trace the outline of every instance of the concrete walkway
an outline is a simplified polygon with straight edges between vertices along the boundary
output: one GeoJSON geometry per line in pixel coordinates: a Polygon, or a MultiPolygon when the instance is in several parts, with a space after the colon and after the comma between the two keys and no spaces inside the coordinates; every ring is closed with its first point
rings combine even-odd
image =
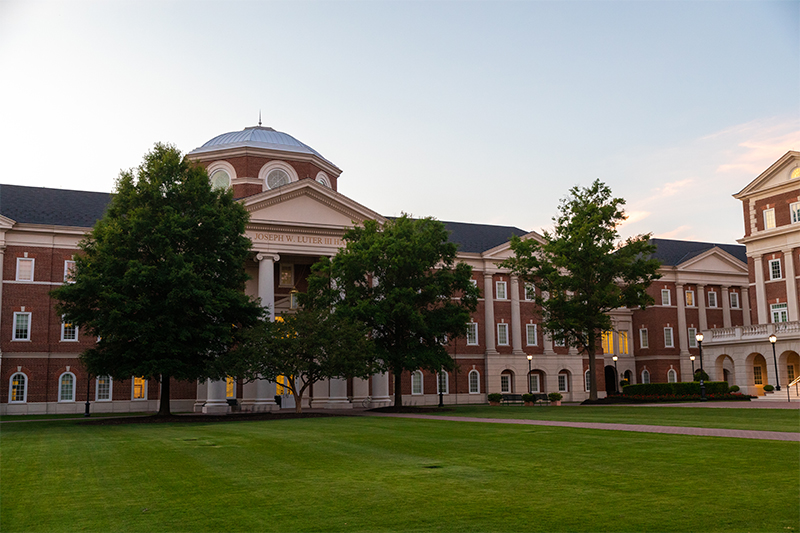
{"type": "Polygon", "coordinates": [[[623,424],[553,421],[467,417],[391,413],[364,413],[371,416],[453,421],[509,424],[546,426],[623,431],[701,436],[726,437],[800,442],[800,433],[706,428],[623,424]]]}

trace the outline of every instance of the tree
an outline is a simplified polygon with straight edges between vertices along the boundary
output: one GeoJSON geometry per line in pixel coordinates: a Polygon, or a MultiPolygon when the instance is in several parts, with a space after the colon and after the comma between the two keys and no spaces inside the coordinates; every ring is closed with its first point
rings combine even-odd
{"type": "Polygon", "coordinates": [[[455,263],[456,244],[448,242],[448,232],[442,223],[431,218],[413,219],[405,214],[382,225],[370,220],[343,235],[347,245],[333,258],[323,258],[314,266],[309,282],[308,298],[312,301],[326,302],[342,314],[367,325],[383,368],[392,372],[395,380],[395,406],[402,406],[401,378],[403,371],[423,369],[435,372],[454,369],[455,365],[444,345],[447,339],[465,335],[468,320],[477,307],[478,290],[471,282],[471,267],[464,263],[455,263]]]}
{"type": "Polygon", "coordinates": [[[233,363],[230,367],[236,375],[248,380],[261,378],[276,381],[279,376],[284,376],[283,386],[287,387],[295,397],[295,409],[297,413],[302,412],[301,404],[306,391],[317,381],[327,378],[367,378],[379,369],[374,356],[374,348],[365,325],[326,308],[308,307],[278,318],[273,322],[263,321],[243,334],[243,342],[232,354],[233,363]]]}
{"type": "Polygon", "coordinates": [[[139,376],[153,377],[161,383],[159,415],[170,415],[170,380],[222,379],[226,375],[216,360],[234,346],[243,330],[254,324],[264,311],[244,293],[245,276],[244,265],[252,243],[243,235],[249,215],[228,190],[212,190],[205,169],[184,159],[176,148],[157,143],[136,170],[122,172],[116,184],[116,191],[106,213],[79,246],[83,253],[77,255],[73,280],[52,292],[59,313],[86,333],[99,338],[97,344],[82,354],[81,359],[89,373],[123,379],[139,376]]]}
{"type": "Polygon", "coordinates": [[[555,225],[553,233],[543,232],[543,243],[530,239],[512,238],[511,247],[516,256],[501,263],[523,279],[537,285],[542,290],[535,299],[540,308],[543,329],[555,339],[577,348],[588,355],[590,376],[590,400],[597,400],[597,379],[595,365],[597,344],[601,334],[613,328],[608,312],[619,307],[644,307],[654,302],[646,291],[651,282],[659,278],[659,261],[649,257],[656,249],[649,242],[650,235],[639,235],[621,242],[616,228],[627,218],[622,208],[625,199],[612,197],[610,188],[597,179],[589,188],[573,187],[568,197],[560,201],[558,216],[553,218],[555,225]]]}

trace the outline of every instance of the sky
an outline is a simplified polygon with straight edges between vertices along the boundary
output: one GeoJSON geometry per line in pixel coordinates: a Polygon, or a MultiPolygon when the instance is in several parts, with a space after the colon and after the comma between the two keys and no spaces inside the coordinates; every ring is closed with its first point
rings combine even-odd
{"type": "Polygon", "coordinates": [[[664,238],[731,243],[743,236],[742,204],[732,197],[789,150],[800,150],[800,2],[760,1],[264,1],[18,1],[0,0],[0,156],[3,162],[0,183],[111,192],[120,170],[136,167],[155,142],[171,142],[186,154],[217,135],[255,125],[261,112],[263,124],[293,136],[342,168],[338,191],[384,215],[432,216],[441,220],[507,225],[540,232],[551,227],[559,202],[575,186],[586,187],[598,178],[626,201],[627,222],[619,229],[623,237],[645,233],[664,238]]]}

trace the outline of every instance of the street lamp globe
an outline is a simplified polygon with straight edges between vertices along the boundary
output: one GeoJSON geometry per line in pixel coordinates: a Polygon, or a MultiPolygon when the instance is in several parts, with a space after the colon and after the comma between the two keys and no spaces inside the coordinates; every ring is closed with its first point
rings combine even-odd
{"type": "Polygon", "coordinates": [[[704,338],[704,336],[702,333],[698,333],[697,335],[696,333],[696,339],[698,342],[702,342],[704,338]]]}
{"type": "Polygon", "coordinates": [[[775,344],[777,340],[777,336],[775,334],[771,334],[769,337],[769,342],[773,344],[773,345],[775,344]]]}

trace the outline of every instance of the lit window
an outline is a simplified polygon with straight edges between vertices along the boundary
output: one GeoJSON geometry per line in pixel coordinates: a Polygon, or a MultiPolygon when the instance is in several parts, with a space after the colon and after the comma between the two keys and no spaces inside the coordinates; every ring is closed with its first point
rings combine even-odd
{"type": "Polygon", "coordinates": [[[591,376],[589,370],[586,370],[584,374],[585,390],[587,392],[589,392],[591,388],[591,376]]]}
{"type": "Polygon", "coordinates": [[[793,179],[800,178],[800,167],[797,167],[791,172],[790,179],[793,179]]]}
{"type": "Polygon", "coordinates": [[[9,397],[9,403],[22,403],[26,402],[27,386],[26,388],[27,380],[27,376],[19,371],[11,376],[10,380],[9,397]]]}
{"type": "Polygon", "coordinates": [[[664,342],[665,348],[674,348],[673,333],[673,329],[670,327],[664,327],[664,342]]]}
{"type": "Polygon", "coordinates": [[[473,369],[469,373],[468,377],[469,383],[469,394],[476,394],[480,393],[480,385],[479,372],[473,369]]]}
{"type": "Polygon", "coordinates": [[[503,346],[508,346],[508,323],[498,323],[497,326],[497,344],[503,346]]]}
{"type": "Polygon", "coordinates": [[[735,292],[732,292],[729,294],[730,298],[730,304],[731,308],[736,309],[738,309],[740,305],[739,302],[739,293],[735,292]]]}
{"type": "Polygon", "coordinates": [[[770,278],[772,280],[777,279],[781,279],[782,275],[781,264],[780,259],[769,260],[769,264],[770,278]]]}
{"type": "Polygon", "coordinates": [[[618,333],[618,337],[620,345],[620,354],[628,354],[628,331],[623,331],[618,333]]]}
{"type": "Polygon", "coordinates": [[[226,376],[226,398],[236,398],[236,383],[235,378],[231,376],[226,376]]]}
{"type": "Polygon", "coordinates": [[[30,340],[31,318],[31,312],[14,312],[13,317],[14,326],[12,340],[19,341],[26,341],[30,340]]]}
{"type": "Polygon", "coordinates": [[[133,377],[132,400],[142,400],[146,399],[147,380],[143,377],[133,377]]]}
{"type": "Polygon", "coordinates": [[[34,281],[34,258],[17,258],[17,262],[16,281],[34,281]]]}
{"type": "Polygon", "coordinates": [[[669,289],[662,289],[661,292],[661,305],[663,306],[667,306],[671,305],[671,293],[669,289]]]}
{"type": "Polygon", "coordinates": [[[791,222],[796,223],[800,222],[800,202],[790,204],[791,222]]]}
{"type": "Polygon", "coordinates": [[[98,376],[96,380],[96,401],[110,401],[112,398],[112,380],[110,376],[98,376]]]}
{"type": "Polygon", "coordinates": [[[279,285],[283,287],[291,287],[294,285],[293,270],[293,264],[280,264],[280,274],[279,285]]]}
{"type": "Polygon", "coordinates": [[[534,284],[530,283],[526,283],[525,286],[525,300],[534,300],[535,298],[535,288],[534,284]]]}
{"type": "Polygon", "coordinates": [[[528,346],[535,346],[538,344],[537,325],[535,324],[526,324],[526,342],[528,346]]]}
{"type": "Polygon", "coordinates": [[[77,326],[72,323],[66,322],[62,322],[61,327],[61,341],[65,341],[69,342],[78,341],[78,330],[77,326]]]}
{"type": "Polygon", "coordinates": [[[697,346],[697,338],[696,340],[697,329],[692,327],[693,328],[688,328],[687,332],[688,340],[688,346],[691,348],[696,348],[697,346]]]}
{"type": "Polygon", "coordinates": [[[297,309],[299,306],[299,292],[297,291],[291,291],[290,294],[290,309],[297,309]]]}
{"type": "Polygon", "coordinates": [[[446,372],[438,372],[437,375],[437,394],[441,393],[442,394],[449,394],[449,389],[448,384],[449,386],[448,373],[446,372]]]}
{"type": "Polygon", "coordinates": [[[417,370],[411,374],[412,380],[412,395],[419,395],[423,394],[423,376],[421,371],[417,370]]]}
{"type": "Polygon", "coordinates": [[[645,370],[642,371],[642,383],[645,384],[649,384],[650,382],[650,375],[649,371],[645,369],[645,370]]]}
{"type": "Polygon", "coordinates": [[[567,374],[558,374],[558,391],[561,392],[568,392],[568,378],[567,374]]]}
{"type": "Polygon", "coordinates": [[[59,402],[73,402],[75,399],[75,376],[71,373],[63,373],[59,379],[59,402]]]}
{"type": "Polygon", "coordinates": [[[649,348],[649,343],[648,330],[646,329],[641,329],[639,330],[640,336],[640,347],[643,348],[649,348]]]}
{"type": "Polygon", "coordinates": [[[754,383],[755,385],[759,385],[763,384],[762,377],[762,369],[760,366],[756,365],[755,367],[754,365],[754,383]]]}
{"type": "Polygon", "coordinates": [[[775,213],[773,208],[765,209],[763,213],[764,213],[764,229],[771,229],[776,227],[775,218],[775,213]]]}
{"type": "Polygon", "coordinates": [[[686,302],[686,306],[690,307],[694,307],[695,306],[694,295],[694,291],[688,290],[685,293],[686,302]]]}
{"type": "Polygon", "coordinates": [[[498,300],[503,300],[507,299],[506,285],[506,281],[497,281],[496,284],[496,296],[498,300]]]}
{"type": "Polygon", "coordinates": [[[467,342],[467,345],[479,345],[478,338],[478,324],[474,322],[470,322],[472,323],[467,324],[467,334],[466,338],[467,342]]]}
{"type": "Polygon", "coordinates": [[[708,293],[708,297],[709,307],[712,308],[716,308],[717,306],[717,293],[714,291],[709,291],[708,293]]]}
{"type": "Polygon", "coordinates": [[[602,348],[604,353],[607,354],[613,353],[613,335],[611,331],[604,331],[602,334],[602,348]]]}
{"type": "Polygon", "coordinates": [[[674,369],[670,369],[667,374],[667,379],[668,383],[676,383],[677,381],[677,373],[674,369]]]}
{"type": "Polygon", "coordinates": [[[500,376],[501,382],[501,393],[511,393],[511,376],[508,374],[503,374],[500,376]]]}
{"type": "Polygon", "coordinates": [[[780,303],[776,304],[771,304],[771,314],[773,323],[784,322],[788,322],[788,307],[787,303],[780,303]]]}
{"type": "Polygon", "coordinates": [[[75,261],[71,260],[66,260],[64,266],[64,277],[63,282],[74,282],[74,277],[75,261]]]}
{"type": "Polygon", "coordinates": [[[530,387],[531,392],[536,393],[540,393],[540,383],[539,374],[535,373],[532,373],[529,375],[530,387]]]}

